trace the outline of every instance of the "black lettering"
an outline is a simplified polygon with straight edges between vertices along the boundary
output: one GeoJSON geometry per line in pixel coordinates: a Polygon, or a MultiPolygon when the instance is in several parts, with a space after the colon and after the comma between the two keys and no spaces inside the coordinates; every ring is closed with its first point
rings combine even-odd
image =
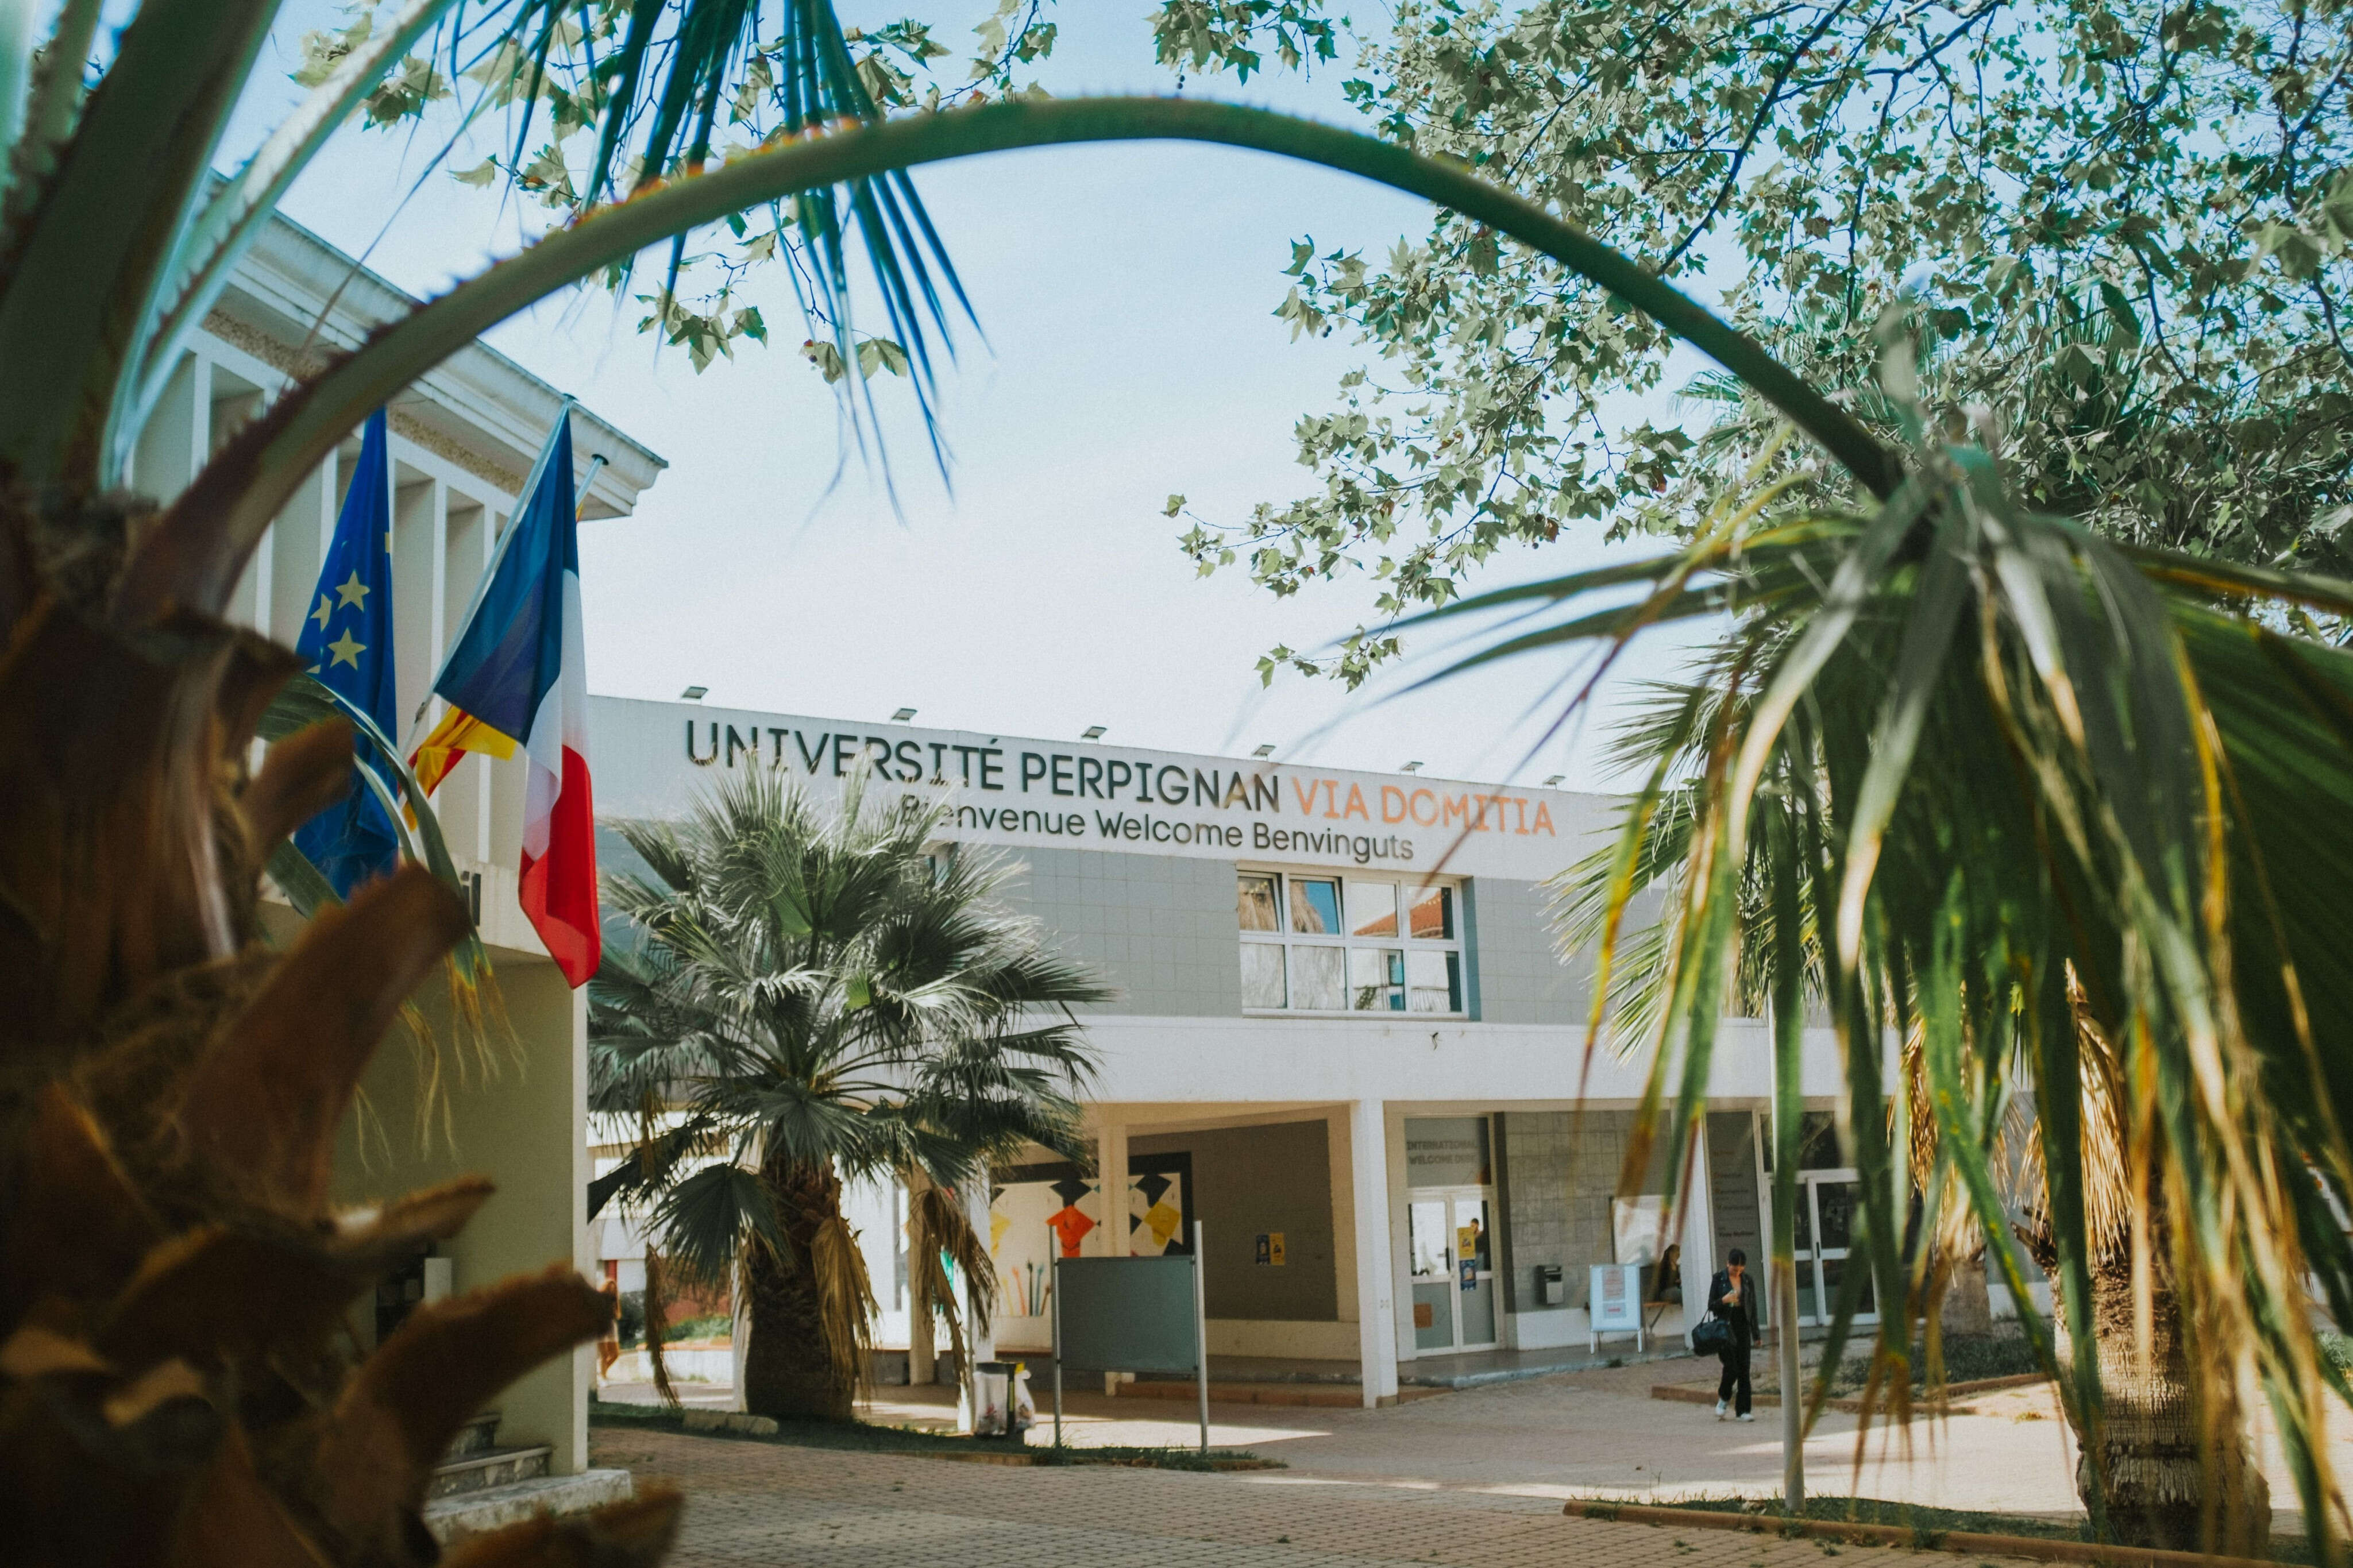
{"type": "Polygon", "coordinates": [[[784,746],[785,736],[790,731],[780,728],[770,728],[767,731],[771,738],[773,748],[773,767],[781,768],[785,765],[784,746]]]}
{"type": "Polygon", "coordinates": [[[1029,793],[1030,784],[1046,777],[1047,772],[1047,763],[1045,758],[1037,753],[1021,752],[1020,772],[1020,788],[1023,793],[1029,793]]]}
{"type": "Polygon", "coordinates": [[[1145,819],[1130,817],[1124,819],[1123,837],[1132,840],[1138,839],[1145,835],[1145,819]]]}
{"type": "Polygon", "coordinates": [[[1262,850],[1271,848],[1270,829],[1261,821],[1252,824],[1252,847],[1262,850]]]}
{"type": "Polygon", "coordinates": [[[1197,769],[1192,772],[1191,800],[1194,805],[1215,807],[1220,804],[1222,793],[1222,771],[1213,771],[1206,774],[1197,769]]]}
{"type": "Polygon", "coordinates": [[[1242,831],[1238,825],[1225,828],[1227,847],[1238,849],[1243,847],[1244,840],[1242,831]]]}
{"type": "Polygon", "coordinates": [[[1183,805],[1188,802],[1186,770],[1175,765],[1164,765],[1157,771],[1155,784],[1161,803],[1172,805],[1183,805]],[[1179,780],[1173,791],[1166,781],[1172,773],[1179,780]]]}
{"type": "Polygon", "coordinates": [[[1407,861],[1411,861],[1414,857],[1414,848],[1411,840],[1399,840],[1400,847],[1399,858],[1407,861]]]}
{"type": "Polygon", "coordinates": [[[715,721],[711,722],[711,754],[707,756],[696,756],[693,733],[696,722],[690,719],[685,723],[686,753],[695,765],[706,767],[713,764],[718,759],[720,744],[718,731],[719,727],[715,721]]]}
{"type": "Polygon", "coordinates": [[[1249,808],[1253,811],[1266,809],[1277,812],[1281,810],[1278,781],[1271,775],[1252,774],[1250,778],[1250,800],[1249,808]]]}
{"type": "Polygon", "coordinates": [[[890,767],[892,753],[891,742],[886,738],[870,736],[865,738],[864,751],[874,759],[874,771],[879,777],[888,780],[892,777],[890,767]]]}
{"type": "Polygon", "coordinates": [[[1002,763],[994,760],[1005,754],[1000,747],[974,748],[980,755],[981,789],[1000,793],[1004,788],[1001,783],[992,781],[1004,771],[1002,763]]]}
{"type": "Polygon", "coordinates": [[[968,805],[960,805],[955,808],[955,822],[957,828],[968,828],[979,826],[979,815],[976,808],[968,805]]]}
{"type": "MultiPolygon", "coordinates": [[[[1107,796],[1115,799],[1118,790],[1131,781],[1134,771],[1129,763],[1124,761],[1113,760],[1101,765],[1103,771],[1107,796]]],[[[1083,789],[1084,772],[1082,767],[1082,778],[1083,789]]]]}
{"type": "Polygon", "coordinates": [[[828,738],[820,733],[818,745],[812,750],[799,732],[795,731],[796,745],[802,757],[807,773],[813,777],[817,774],[825,754],[828,738]]]}
{"type": "Polygon", "coordinates": [[[1019,812],[1017,821],[1011,825],[1015,830],[1033,832],[1042,831],[1040,815],[1033,810],[1024,810],[1019,812]]]}
{"type": "Polygon", "coordinates": [[[1151,788],[1151,772],[1149,764],[1136,764],[1137,800],[1144,802],[1151,802],[1155,799],[1151,788]]]}
{"type": "Polygon", "coordinates": [[[1102,784],[1104,769],[1103,762],[1095,757],[1082,756],[1077,761],[1077,794],[1081,796],[1104,797],[1102,784]]]}
{"type": "Polygon", "coordinates": [[[1050,790],[1054,795],[1066,796],[1074,795],[1075,791],[1071,785],[1072,759],[1068,755],[1057,753],[1051,757],[1050,790]]]}
{"type": "Polygon", "coordinates": [[[860,738],[854,734],[836,733],[831,737],[832,766],[833,776],[839,777],[847,776],[850,755],[860,738]]]}
{"type": "Polygon", "coordinates": [[[898,776],[898,783],[921,783],[923,775],[919,744],[912,741],[903,741],[897,743],[894,755],[902,771],[898,776]]]}
{"type": "Polygon", "coordinates": [[[1367,837],[1358,837],[1353,840],[1353,857],[1356,864],[1361,865],[1367,864],[1374,853],[1373,841],[1367,837]]]}
{"type": "Polygon", "coordinates": [[[974,784],[972,762],[973,756],[980,752],[982,748],[958,744],[952,748],[959,754],[961,770],[961,781],[965,786],[969,787],[974,784]]]}
{"type": "Polygon", "coordinates": [[[932,782],[935,784],[944,784],[945,781],[944,770],[944,759],[947,745],[941,742],[930,742],[929,746],[933,755],[932,782]]]}
{"type": "Polygon", "coordinates": [[[726,746],[726,765],[731,769],[734,767],[738,752],[748,752],[754,764],[758,763],[760,732],[757,726],[752,726],[748,739],[740,735],[733,723],[725,726],[726,746]]]}

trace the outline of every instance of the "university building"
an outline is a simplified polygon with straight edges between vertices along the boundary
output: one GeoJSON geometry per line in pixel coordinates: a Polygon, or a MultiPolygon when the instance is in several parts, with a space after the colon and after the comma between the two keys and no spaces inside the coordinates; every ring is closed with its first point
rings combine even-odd
{"type": "MultiPolygon", "coordinates": [[[[1591,1266],[1631,1264],[1646,1330],[1676,1340],[1728,1248],[1762,1258],[1769,1197],[1759,1117],[1769,1103],[1768,1056],[1760,1021],[1730,1019],[1719,1047],[1692,1200],[1676,1223],[1661,1171],[1622,1186],[1624,1153],[1646,1067],[1604,1047],[1587,1059],[1589,975],[1556,956],[1546,884],[1608,834],[1614,803],[1598,795],[838,720],[598,698],[592,712],[600,817],[669,818],[742,769],[779,773],[820,799],[865,769],[873,792],[947,805],[946,840],[1019,862],[1013,900],[1119,993],[1084,1019],[1101,1067],[1088,1106],[1092,1169],[1041,1151],[999,1169],[982,1203],[1000,1284],[993,1336],[998,1353],[1047,1350],[1050,1258],[1184,1251],[1202,1224],[1209,1346],[1221,1372],[1360,1378],[1367,1405],[1393,1399],[1401,1380],[1450,1383],[1589,1349],[1591,1266]]],[[[1827,1126],[1838,1073],[1831,1036],[1809,1035],[1805,1081],[1813,1120],[1802,1190],[1801,1311],[1813,1320],[1838,1288],[1855,1193],[1827,1126]]],[[[882,1344],[907,1346],[902,1193],[859,1192],[853,1212],[885,1311],[882,1344]]],[[[604,1227],[608,1255],[642,1246],[618,1221],[604,1227]]]]}
{"type": "MultiPolygon", "coordinates": [[[[349,1321],[363,1349],[426,1297],[476,1289],[563,1260],[594,1270],[585,1212],[586,1010],[517,907],[516,870],[524,810],[522,763],[473,758],[459,768],[434,800],[493,965],[496,1014],[487,1053],[465,1052],[443,978],[430,978],[414,999],[425,1033],[415,1037],[397,1024],[378,1051],[339,1142],[333,1174],[336,1201],[361,1206],[468,1172],[490,1176],[498,1191],[459,1237],[403,1272],[380,1301],[357,1304],[349,1321]],[[448,1115],[420,1119],[419,1089],[438,1073],[448,1115]]],[[[387,415],[393,490],[393,593],[400,712],[418,710],[564,401],[560,393],[488,345],[471,343],[391,400],[387,415]]],[[[132,486],[163,502],[179,494],[207,458],[325,351],[349,349],[417,301],[296,224],[274,217],[183,357],[132,454],[132,486]]],[[[291,647],[301,631],[361,447],[357,432],[293,496],[267,533],[235,592],[228,617],[291,647]]],[[[497,1443],[514,1471],[567,1477],[586,1469],[587,1397],[596,1364],[586,1346],[531,1372],[500,1396],[497,1443]]],[[[583,520],[596,527],[627,518],[665,465],[660,458],[586,410],[575,407],[573,424],[583,520]]],[[[274,899],[263,910],[273,937],[291,938],[299,921],[274,899]]],[[[540,1501],[560,1507],[606,1500],[604,1494],[541,1488],[540,1501]]]]}

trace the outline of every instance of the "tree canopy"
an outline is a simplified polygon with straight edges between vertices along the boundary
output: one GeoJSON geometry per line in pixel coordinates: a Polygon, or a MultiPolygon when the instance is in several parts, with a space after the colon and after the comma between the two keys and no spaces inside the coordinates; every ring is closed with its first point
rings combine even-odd
{"type": "MultiPolygon", "coordinates": [[[[2114,537],[2242,561],[2346,572],[2353,474],[2353,357],[2345,340],[2353,187],[2346,174],[2353,39],[2342,9],[2290,3],[1804,0],[1794,3],[1406,0],[1384,35],[1359,34],[1347,95],[1392,141],[1471,164],[1694,290],[1885,431],[1894,421],[1872,386],[1873,326],[1892,307],[1913,311],[1930,418],[1984,433],[2028,504],[2086,519],[2114,537]]],[[[1303,499],[1262,504],[1245,521],[1198,520],[1183,544],[1206,567],[1240,563],[1278,595],[1352,569],[1373,575],[1384,616],[1449,600],[1472,569],[1507,545],[1547,542],[1567,528],[1679,532],[1757,447],[1766,419],[1727,378],[1691,374],[1656,323],[1475,223],[1444,212],[1383,258],[1296,240],[1281,313],[1298,333],[1356,332],[1369,352],[1326,412],[1299,421],[1298,455],[1321,480],[1303,499]]],[[[1362,629],[1335,660],[1291,659],[1360,679],[1396,641],[1362,629]]],[[[1250,43],[1282,19],[1258,5],[1220,58],[1239,69],[1250,43]]]]}

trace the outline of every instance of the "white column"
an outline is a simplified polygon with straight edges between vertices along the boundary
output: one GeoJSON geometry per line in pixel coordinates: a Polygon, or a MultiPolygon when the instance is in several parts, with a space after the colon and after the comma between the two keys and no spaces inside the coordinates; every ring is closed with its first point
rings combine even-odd
{"type": "MultiPolygon", "coordinates": [[[[983,1249],[987,1247],[990,1236],[990,1177],[985,1169],[967,1184],[963,1194],[967,1218],[983,1249]]],[[[972,1361],[995,1360],[993,1327],[985,1331],[980,1328],[976,1314],[969,1310],[972,1282],[967,1279],[966,1335],[972,1361]]],[[[984,1304],[993,1310],[999,1303],[992,1301],[984,1304]]],[[[968,1381],[969,1368],[963,1369],[968,1381]]]]}
{"type": "Polygon", "coordinates": [[[1360,1365],[1364,1402],[1366,1407],[1394,1404],[1398,1394],[1397,1324],[1392,1274],[1387,1131],[1382,1100],[1366,1100],[1351,1103],[1349,1120],[1352,1215],[1356,1249],[1360,1365]]]}
{"type": "Polygon", "coordinates": [[[1128,1138],[1126,1125],[1105,1109],[1100,1109],[1096,1140],[1101,1205],[1098,1228],[1089,1250],[1092,1255],[1123,1258],[1130,1254],[1128,1217],[1128,1138]]]}
{"type": "Polygon", "coordinates": [[[1705,1293],[1714,1271],[1713,1245],[1712,1163],[1704,1119],[1692,1152],[1688,1173],[1689,1186],[1681,1237],[1680,1273],[1686,1338],[1704,1312],[1705,1293]]]}

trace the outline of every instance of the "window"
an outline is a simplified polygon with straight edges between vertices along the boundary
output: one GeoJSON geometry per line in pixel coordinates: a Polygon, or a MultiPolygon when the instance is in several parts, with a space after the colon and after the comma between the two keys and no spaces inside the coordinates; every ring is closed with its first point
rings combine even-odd
{"type": "Polygon", "coordinates": [[[1370,877],[1246,872],[1239,873],[1237,909],[1240,942],[1241,998],[1244,1010],[1343,1014],[1362,1012],[1453,1015],[1463,1013],[1463,962],[1454,885],[1370,877]]]}

